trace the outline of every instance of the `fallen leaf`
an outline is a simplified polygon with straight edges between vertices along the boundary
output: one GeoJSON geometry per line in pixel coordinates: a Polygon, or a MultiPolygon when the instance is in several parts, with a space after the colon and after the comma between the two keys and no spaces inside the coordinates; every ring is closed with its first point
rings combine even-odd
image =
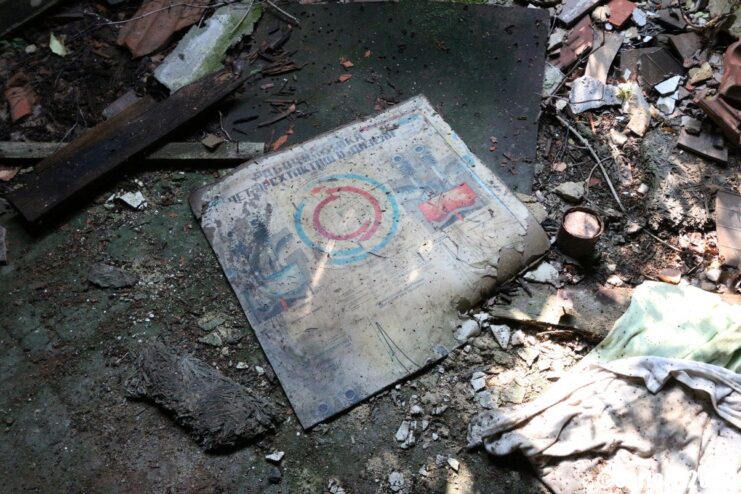
{"type": "Polygon", "coordinates": [[[13,179],[17,174],[20,168],[14,167],[0,166],[0,180],[5,181],[9,181],[13,179]]]}
{"type": "Polygon", "coordinates": [[[277,138],[273,143],[271,147],[272,151],[276,151],[286,143],[288,139],[288,135],[284,134],[277,138]]]}
{"type": "Polygon", "coordinates": [[[353,62],[350,60],[344,57],[341,57],[340,60],[340,66],[341,64],[344,68],[348,68],[348,69],[354,66],[353,62]]]}
{"type": "Polygon", "coordinates": [[[54,33],[50,33],[49,47],[52,52],[57,55],[62,57],[67,56],[69,52],[63,43],[63,41],[57,38],[54,33]]]}
{"type": "Polygon", "coordinates": [[[343,74],[339,76],[338,81],[341,83],[343,83],[351,79],[352,78],[352,74],[343,74]]]}
{"type": "Polygon", "coordinates": [[[368,58],[372,55],[372,51],[369,49],[367,50],[366,50],[364,54],[364,58],[368,58]]]}

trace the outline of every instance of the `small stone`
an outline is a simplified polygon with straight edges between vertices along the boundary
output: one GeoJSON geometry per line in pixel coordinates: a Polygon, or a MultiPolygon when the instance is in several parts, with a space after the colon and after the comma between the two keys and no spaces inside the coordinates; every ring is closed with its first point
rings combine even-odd
{"type": "Polygon", "coordinates": [[[647,194],[649,190],[649,186],[647,184],[643,183],[641,183],[638,188],[637,191],[638,193],[642,195],[646,195],[647,194]]]}
{"type": "Polygon", "coordinates": [[[523,278],[528,281],[539,283],[545,283],[557,286],[559,279],[559,273],[554,266],[547,262],[542,262],[535,270],[529,271],[523,275],[523,278]]]}
{"type": "Polygon", "coordinates": [[[521,346],[525,344],[527,338],[525,333],[521,330],[517,330],[511,335],[510,343],[512,347],[521,346]]]}
{"type": "Polygon", "coordinates": [[[664,268],[659,271],[658,275],[658,279],[664,282],[673,284],[677,284],[680,282],[682,274],[680,270],[673,268],[664,268]]]}
{"type": "Polygon", "coordinates": [[[491,315],[489,313],[485,312],[481,312],[473,315],[473,319],[478,322],[480,326],[482,326],[488,321],[491,319],[491,315]]]}
{"type": "Polygon", "coordinates": [[[486,374],[482,372],[478,371],[473,373],[470,383],[475,392],[481,391],[481,390],[486,388],[486,374]]]}
{"type": "Polygon", "coordinates": [[[628,138],[624,133],[619,131],[615,129],[610,129],[610,138],[613,143],[618,146],[622,146],[626,143],[628,138]]]}
{"type": "Polygon", "coordinates": [[[101,288],[123,288],[132,286],[137,283],[138,277],[134,274],[113,266],[103,263],[97,263],[92,267],[87,276],[88,281],[101,288]]]}
{"type": "Polygon", "coordinates": [[[212,133],[208,133],[201,141],[201,142],[206,148],[210,150],[214,150],[220,146],[224,141],[224,139],[212,133]]]}
{"type": "Polygon", "coordinates": [[[216,328],[223,324],[226,320],[222,317],[209,314],[201,317],[197,322],[198,327],[206,332],[211,331],[216,328]]]}
{"type": "Polygon", "coordinates": [[[403,489],[405,482],[403,474],[397,471],[395,471],[389,474],[388,479],[390,489],[394,492],[398,492],[403,489]]]}
{"type": "Polygon", "coordinates": [[[512,382],[502,390],[501,399],[505,402],[519,404],[523,402],[525,397],[526,392],[525,388],[516,382],[512,382]]]}
{"type": "Polygon", "coordinates": [[[476,393],[475,397],[479,405],[480,406],[485,409],[493,409],[497,406],[493,396],[492,391],[486,390],[476,393]]]}
{"type": "Polygon", "coordinates": [[[243,370],[248,368],[250,366],[246,363],[241,361],[239,363],[238,361],[235,367],[238,370],[243,370]]]}
{"type": "Polygon", "coordinates": [[[268,472],[268,481],[272,484],[277,484],[281,482],[282,478],[282,473],[280,469],[276,466],[270,465],[268,472]]]}
{"type": "Polygon", "coordinates": [[[607,278],[606,283],[611,285],[617,287],[623,286],[624,284],[623,280],[616,274],[614,274],[607,278]]]}
{"type": "Polygon", "coordinates": [[[702,123],[700,120],[687,116],[683,116],[681,120],[682,126],[687,133],[694,135],[699,135],[702,129],[702,123]]]}
{"type": "Polygon", "coordinates": [[[408,438],[411,432],[410,427],[410,421],[404,420],[401,424],[397,430],[395,434],[395,438],[397,442],[401,443],[405,442],[408,438]]]}
{"type": "Polygon", "coordinates": [[[222,337],[216,332],[212,332],[198,339],[199,342],[215,347],[219,347],[223,345],[222,337]]]}
{"type": "Polygon", "coordinates": [[[447,463],[450,467],[452,469],[456,472],[460,471],[459,470],[459,465],[460,467],[459,461],[453,458],[447,458],[447,463]]]}
{"type": "Polygon", "coordinates": [[[508,345],[509,346],[511,334],[511,329],[506,325],[491,325],[490,329],[494,337],[499,345],[503,350],[507,350],[508,345]]]}
{"type": "Polygon", "coordinates": [[[666,97],[661,97],[657,99],[656,104],[657,109],[665,115],[669,116],[674,112],[677,99],[673,96],[664,96],[666,97]]]}
{"type": "Polygon", "coordinates": [[[438,441],[439,439],[439,435],[437,433],[433,432],[431,435],[431,437],[433,440],[434,441],[438,441]]]}
{"type": "Polygon", "coordinates": [[[265,374],[265,370],[263,367],[259,366],[255,366],[255,370],[259,377],[265,374]]]}
{"type": "Polygon", "coordinates": [[[274,452],[265,456],[265,459],[270,462],[275,463],[280,463],[285,455],[285,452],[281,451],[274,451],[274,452]]]}
{"type": "Polygon", "coordinates": [[[534,347],[526,347],[518,350],[516,355],[519,357],[526,363],[529,368],[538,357],[539,353],[538,349],[534,347]]]}
{"type": "Polygon", "coordinates": [[[585,190],[583,182],[564,182],[554,189],[554,192],[564,200],[571,203],[577,203],[581,202],[585,194],[585,190]]]}
{"type": "Polygon", "coordinates": [[[129,192],[115,196],[114,198],[119,201],[122,202],[131,208],[135,210],[144,210],[147,206],[147,200],[140,191],[135,192],[129,192]]]}
{"type": "Polygon", "coordinates": [[[708,62],[704,62],[700,67],[696,67],[689,70],[689,83],[692,85],[696,85],[701,82],[705,81],[713,77],[713,71],[711,66],[708,62]]]}
{"type": "Polygon", "coordinates": [[[30,44],[26,46],[24,51],[25,51],[26,54],[32,54],[36,52],[37,52],[38,49],[36,45],[34,44],[30,44]]]}
{"type": "Polygon", "coordinates": [[[654,86],[654,87],[662,96],[666,96],[671,94],[675,92],[681,80],[682,76],[674,76],[654,86]]]}
{"type": "Polygon", "coordinates": [[[711,268],[705,271],[705,275],[706,279],[712,282],[717,284],[719,281],[722,274],[721,270],[717,268],[711,268]]]}
{"type": "Polygon", "coordinates": [[[456,340],[462,343],[466,341],[470,338],[477,336],[481,333],[481,329],[477,321],[473,320],[467,320],[460,325],[457,330],[455,336],[456,340]]]}
{"type": "Polygon", "coordinates": [[[410,414],[413,416],[419,416],[423,414],[423,408],[419,405],[413,405],[410,410],[410,414]]]}

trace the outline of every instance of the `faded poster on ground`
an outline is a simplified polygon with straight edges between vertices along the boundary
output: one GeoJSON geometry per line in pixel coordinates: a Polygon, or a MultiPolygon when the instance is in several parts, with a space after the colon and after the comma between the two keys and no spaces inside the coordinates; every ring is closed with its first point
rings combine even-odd
{"type": "Polygon", "coordinates": [[[457,345],[453,335],[460,322],[459,313],[478,303],[496,284],[514,275],[530,260],[546,251],[550,243],[542,229],[501,181],[478,160],[421,95],[366,120],[359,121],[286,150],[246,164],[218,182],[194,192],[190,203],[302,425],[309,428],[441,358],[457,345]]]}

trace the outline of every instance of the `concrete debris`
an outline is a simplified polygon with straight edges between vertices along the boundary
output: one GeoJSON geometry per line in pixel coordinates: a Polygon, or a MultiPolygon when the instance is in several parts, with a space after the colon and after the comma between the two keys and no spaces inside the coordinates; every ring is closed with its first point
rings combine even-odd
{"type": "Polygon", "coordinates": [[[262,8],[260,4],[249,2],[238,2],[219,7],[203,26],[194,26],[189,30],[176,47],[154,71],[155,78],[173,92],[209,74],[214,73],[223,68],[222,61],[228,48],[237,42],[244,36],[252,33],[255,24],[262,14],[262,8]]]}
{"type": "Polygon", "coordinates": [[[388,480],[389,486],[392,492],[400,492],[404,488],[405,482],[404,476],[401,472],[393,471],[388,476],[388,480]]]}
{"type": "Polygon", "coordinates": [[[635,8],[632,12],[631,15],[633,22],[639,27],[644,27],[647,22],[647,17],[646,12],[639,8],[635,8]]]}
{"type": "Polygon", "coordinates": [[[395,439],[400,445],[401,449],[408,449],[416,444],[416,440],[414,432],[416,428],[416,421],[403,420],[397,431],[395,434],[395,439]]]}
{"type": "Polygon", "coordinates": [[[188,355],[178,355],[157,341],[149,345],[142,350],[134,366],[134,373],[126,382],[127,394],[133,398],[146,398],[171,413],[175,421],[186,429],[206,451],[239,445],[272,430],[279,421],[278,409],[273,403],[225,376],[221,372],[198,359],[188,355]]]}
{"type": "Polygon", "coordinates": [[[101,288],[123,288],[130,287],[136,284],[138,280],[138,276],[122,269],[103,263],[97,263],[92,267],[87,276],[88,281],[101,288]]]}
{"type": "Polygon", "coordinates": [[[670,95],[676,91],[682,78],[681,76],[674,76],[654,86],[657,92],[663,96],[670,95]]]}
{"type": "Polygon", "coordinates": [[[277,464],[281,462],[285,455],[285,452],[281,451],[274,451],[274,452],[265,456],[265,459],[270,462],[275,463],[277,464]]]}
{"type": "Polygon", "coordinates": [[[543,262],[534,270],[526,272],[523,276],[525,280],[538,283],[549,284],[555,286],[559,286],[559,271],[551,264],[547,262],[543,262]]]}
{"type": "Polygon", "coordinates": [[[481,408],[488,409],[494,409],[497,405],[496,398],[492,391],[488,390],[483,390],[475,394],[476,401],[481,408]]]}
{"type": "Polygon", "coordinates": [[[695,135],[699,135],[702,130],[702,123],[700,120],[693,118],[689,116],[683,116],[681,120],[681,124],[685,131],[690,134],[695,135]]]}
{"type": "Polygon", "coordinates": [[[522,330],[518,330],[513,333],[511,338],[510,343],[512,347],[516,347],[524,345],[527,340],[526,334],[522,330]]]}
{"type": "Polygon", "coordinates": [[[656,105],[657,109],[665,115],[670,116],[674,112],[677,100],[674,95],[667,96],[661,97],[656,100],[656,105]]]}
{"type": "Polygon", "coordinates": [[[459,471],[460,464],[458,460],[453,458],[448,458],[447,461],[448,466],[454,471],[457,472],[459,471]]]}
{"type": "Polygon", "coordinates": [[[456,331],[455,337],[457,341],[462,343],[473,337],[477,336],[481,333],[481,329],[479,323],[475,320],[467,320],[458,327],[456,331]]]}
{"type": "Polygon", "coordinates": [[[645,135],[650,125],[651,118],[650,107],[643,94],[642,90],[638,84],[633,82],[620,85],[621,93],[625,95],[625,101],[623,104],[622,111],[631,117],[626,127],[631,132],[641,137],[645,135]]]}
{"type": "Polygon", "coordinates": [[[546,97],[551,96],[560,86],[565,77],[561,70],[550,63],[546,63],[545,66],[542,97],[546,97]]]}
{"type": "Polygon", "coordinates": [[[198,339],[199,342],[215,347],[220,347],[224,345],[236,343],[243,338],[244,334],[243,330],[226,325],[222,325],[217,329],[198,339]]]}
{"type": "Polygon", "coordinates": [[[490,329],[494,337],[499,345],[503,350],[507,350],[510,343],[511,331],[508,325],[491,325],[490,329]]]}
{"type": "Polygon", "coordinates": [[[238,370],[244,370],[249,368],[249,366],[247,363],[239,361],[235,366],[235,368],[238,370]]]}
{"type": "Polygon", "coordinates": [[[209,332],[225,323],[225,319],[223,316],[208,314],[198,319],[197,324],[202,331],[209,332]]]}
{"type": "Polygon", "coordinates": [[[127,192],[123,193],[115,194],[110,197],[107,202],[110,203],[114,201],[120,202],[124,204],[132,209],[137,210],[142,210],[146,208],[148,204],[146,199],[140,190],[135,192],[127,192]]]}
{"type": "Polygon", "coordinates": [[[422,407],[420,405],[416,404],[410,408],[410,415],[415,416],[419,416],[423,415],[424,411],[422,407]]]}
{"type": "Polygon", "coordinates": [[[689,84],[696,85],[707,80],[712,78],[714,76],[712,66],[708,62],[704,62],[700,67],[696,67],[689,70],[689,84]]]}
{"type": "Polygon", "coordinates": [[[575,80],[572,84],[571,91],[569,96],[570,108],[572,112],[576,114],[605,106],[616,106],[621,104],[622,102],[619,96],[619,89],[615,86],[605,84],[599,80],[585,75],[575,80]]]}
{"type": "Polygon", "coordinates": [[[476,392],[480,391],[486,388],[486,374],[482,372],[478,371],[473,373],[471,380],[471,385],[475,393],[476,392]]]}
{"type": "Polygon", "coordinates": [[[556,187],[554,191],[557,195],[566,201],[575,204],[579,203],[583,200],[585,193],[584,182],[564,182],[556,187]]]}

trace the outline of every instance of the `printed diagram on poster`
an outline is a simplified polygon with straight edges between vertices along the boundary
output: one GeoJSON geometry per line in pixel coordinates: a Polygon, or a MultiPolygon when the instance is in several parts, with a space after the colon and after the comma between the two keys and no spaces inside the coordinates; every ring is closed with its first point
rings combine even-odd
{"type": "Polygon", "coordinates": [[[458,314],[480,301],[494,285],[508,278],[549,248],[548,237],[523,205],[471,152],[421,95],[364,121],[359,121],[286,150],[244,165],[217,183],[193,192],[190,203],[302,425],[307,428],[345,409],[439,359],[457,345],[453,334],[460,321],[458,314]]]}

